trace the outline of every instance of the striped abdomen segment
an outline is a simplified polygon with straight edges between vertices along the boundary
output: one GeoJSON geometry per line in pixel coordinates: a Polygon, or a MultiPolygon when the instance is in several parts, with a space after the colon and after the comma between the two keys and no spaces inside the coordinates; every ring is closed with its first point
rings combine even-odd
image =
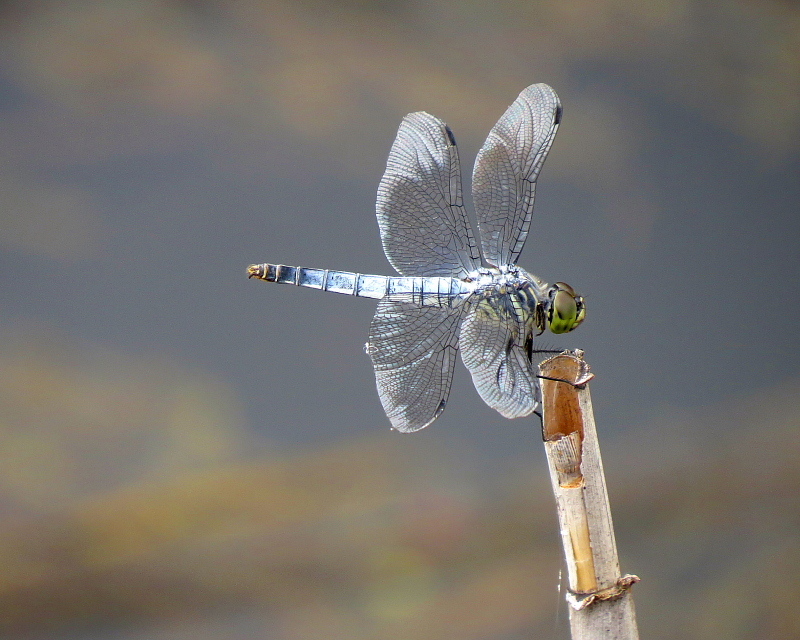
{"type": "Polygon", "coordinates": [[[391,300],[411,302],[420,306],[454,306],[467,297],[474,289],[470,284],[457,278],[447,277],[394,277],[301,267],[265,263],[248,266],[248,276],[271,282],[290,284],[344,294],[377,299],[386,298],[391,300]]]}

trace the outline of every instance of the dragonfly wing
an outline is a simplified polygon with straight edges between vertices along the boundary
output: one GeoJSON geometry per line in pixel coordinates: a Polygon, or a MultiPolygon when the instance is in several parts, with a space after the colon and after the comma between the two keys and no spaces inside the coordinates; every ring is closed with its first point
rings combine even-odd
{"type": "Polygon", "coordinates": [[[477,157],[473,175],[473,193],[483,254],[487,261],[495,266],[515,264],[523,247],[529,230],[534,201],[536,181],[554,139],[561,117],[561,104],[554,90],[546,84],[536,84],[524,89],[492,129],[477,157]]]}
{"type": "Polygon", "coordinates": [[[463,206],[459,158],[454,136],[445,123],[425,112],[416,112],[406,116],[401,124],[388,158],[386,170],[381,180],[377,197],[377,215],[384,251],[392,266],[402,275],[415,276],[460,276],[480,266],[480,254],[463,206]]]}
{"type": "Polygon", "coordinates": [[[470,372],[477,391],[485,402],[505,417],[513,418],[529,415],[538,407],[538,387],[528,350],[524,343],[520,343],[516,324],[503,319],[484,301],[471,305],[463,321],[460,336],[463,362],[470,372]]]}
{"type": "Polygon", "coordinates": [[[395,429],[402,432],[413,432],[425,427],[442,413],[449,395],[458,347],[458,331],[463,312],[461,308],[433,307],[419,307],[414,304],[381,299],[371,324],[367,351],[371,357],[375,371],[378,392],[385,411],[395,429]]]}

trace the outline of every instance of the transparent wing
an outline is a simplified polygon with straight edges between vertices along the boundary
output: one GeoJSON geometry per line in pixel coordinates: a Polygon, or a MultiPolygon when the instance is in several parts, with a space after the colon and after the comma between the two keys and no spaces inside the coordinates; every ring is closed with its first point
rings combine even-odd
{"type": "Polygon", "coordinates": [[[406,116],[400,126],[389,156],[385,173],[381,180],[377,197],[377,215],[384,251],[392,266],[402,275],[415,276],[459,276],[480,266],[479,251],[463,207],[460,168],[456,144],[453,134],[444,122],[427,113],[417,112],[406,116]]]}
{"type": "Polygon", "coordinates": [[[534,411],[538,404],[538,386],[526,346],[520,342],[516,323],[503,321],[487,303],[471,304],[462,324],[460,336],[463,362],[471,374],[476,389],[486,403],[507,418],[514,418],[528,415],[534,411]]]}
{"type": "Polygon", "coordinates": [[[377,310],[371,324],[368,351],[373,361],[378,392],[385,411],[395,429],[402,432],[413,432],[425,427],[442,413],[449,395],[458,347],[458,330],[463,313],[462,308],[424,307],[384,299],[379,301],[377,310]]]}
{"type": "Polygon", "coordinates": [[[483,255],[490,264],[497,266],[516,263],[527,237],[534,203],[536,180],[554,139],[561,117],[561,106],[558,97],[552,88],[544,84],[536,84],[524,89],[492,129],[477,157],[473,175],[473,199],[475,204],[483,255]]]}

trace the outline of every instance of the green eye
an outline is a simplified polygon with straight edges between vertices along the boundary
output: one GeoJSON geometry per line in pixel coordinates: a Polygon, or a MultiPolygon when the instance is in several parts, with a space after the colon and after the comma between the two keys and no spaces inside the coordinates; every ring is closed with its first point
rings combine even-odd
{"type": "Polygon", "coordinates": [[[558,334],[569,332],[575,329],[585,319],[585,306],[582,297],[577,295],[573,288],[567,284],[558,282],[554,285],[555,290],[550,309],[549,327],[552,332],[558,334]]]}

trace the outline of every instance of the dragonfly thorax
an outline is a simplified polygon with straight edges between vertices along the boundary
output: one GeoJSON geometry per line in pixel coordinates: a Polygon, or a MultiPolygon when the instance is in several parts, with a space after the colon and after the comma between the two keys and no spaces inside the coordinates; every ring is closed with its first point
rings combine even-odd
{"type": "Polygon", "coordinates": [[[485,316],[493,316],[500,322],[508,322],[518,327],[521,334],[540,333],[545,329],[546,310],[544,306],[546,299],[545,292],[547,285],[534,275],[515,265],[508,265],[498,268],[492,267],[477,269],[467,278],[475,282],[475,289],[470,299],[485,316]]]}

